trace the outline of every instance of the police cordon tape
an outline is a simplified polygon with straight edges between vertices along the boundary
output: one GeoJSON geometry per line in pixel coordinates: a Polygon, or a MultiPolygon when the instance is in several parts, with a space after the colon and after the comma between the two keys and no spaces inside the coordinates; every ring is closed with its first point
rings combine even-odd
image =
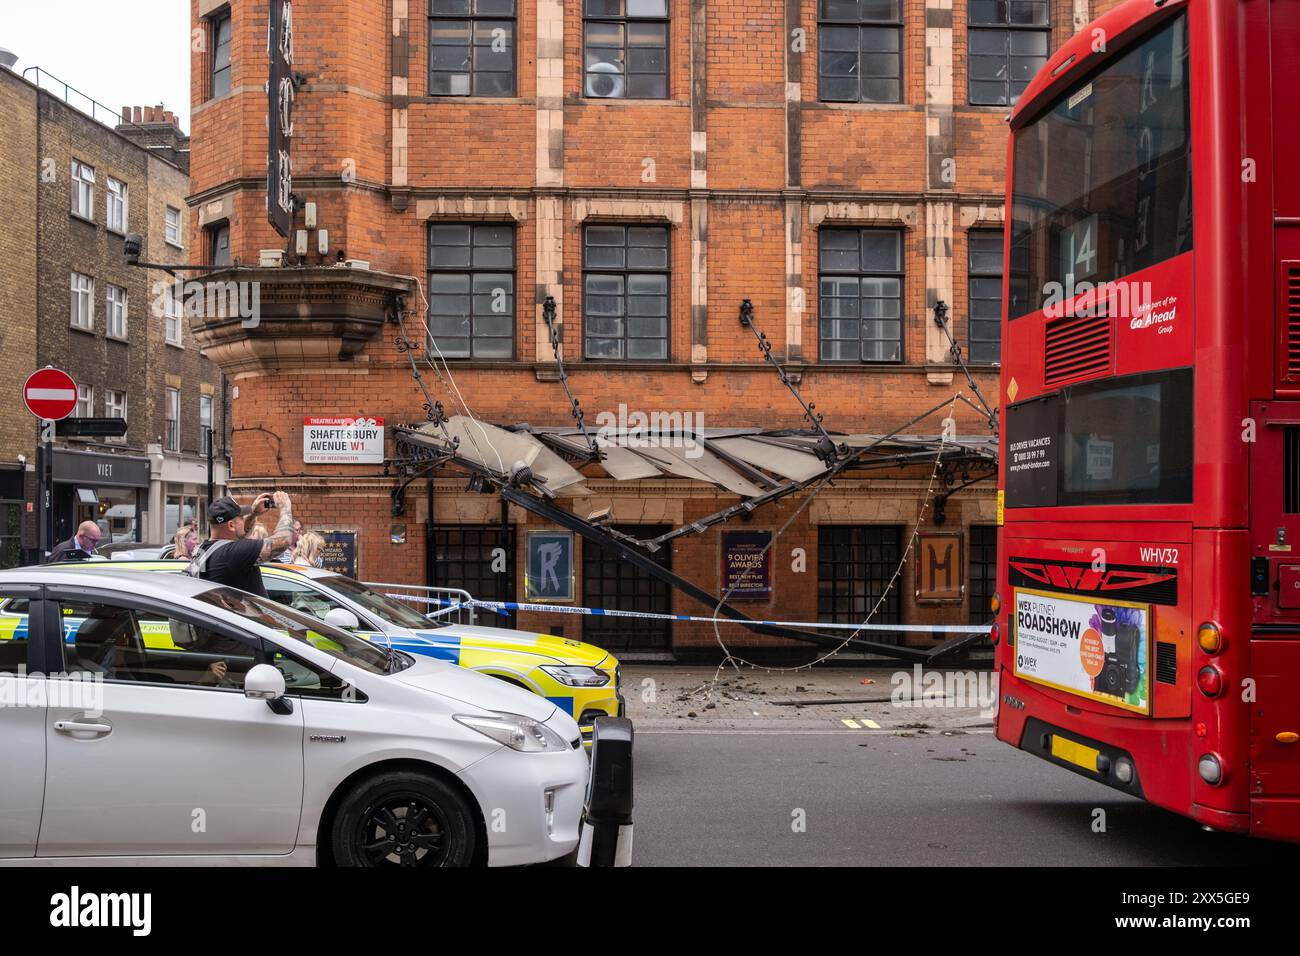
{"type": "Polygon", "coordinates": [[[739,619],[629,611],[609,609],[516,602],[501,602],[473,600],[467,602],[401,593],[386,592],[385,596],[393,599],[445,607],[443,611],[435,612],[440,615],[467,608],[489,610],[504,614],[513,611],[522,611],[692,622],[795,627],[861,631],[972,633],[987,633],[990,627],[977,625],[875,624],[842,624],[819,622],[797,622],[756,619],[739,619]]]}

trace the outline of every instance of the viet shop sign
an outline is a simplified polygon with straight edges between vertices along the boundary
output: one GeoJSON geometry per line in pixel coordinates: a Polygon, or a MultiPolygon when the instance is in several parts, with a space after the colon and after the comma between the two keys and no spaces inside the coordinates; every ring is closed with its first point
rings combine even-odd
{"type": "Polygon", "coordinates": [[[722,593],[729,599],[769,599],[772,595],[771,548],[772,536],[770,531],[724,531],[722,535],[722,593]]]}
{"type": "Polygon", "coordinates": [[[303,461],[307,464],[382,464],[384,460],[384,419],[380,417],[327,417],[305,416],[304,420],[303,441],[303,461]]]}

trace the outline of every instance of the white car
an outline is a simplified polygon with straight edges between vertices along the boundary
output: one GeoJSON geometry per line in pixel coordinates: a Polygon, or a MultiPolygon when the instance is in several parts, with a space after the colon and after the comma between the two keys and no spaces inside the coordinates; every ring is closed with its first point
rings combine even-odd
{"type": "Polygon", "coordinates": [[[526,864],[564,857],[576,848],[589,765],[575,720],[541,697],[465,668],[384,648],[267,599],[185,576],[106,571],[93,575],[55,567],[0,571],[0,862],[213,864],[238,861],[375,865],[526,864]]]}

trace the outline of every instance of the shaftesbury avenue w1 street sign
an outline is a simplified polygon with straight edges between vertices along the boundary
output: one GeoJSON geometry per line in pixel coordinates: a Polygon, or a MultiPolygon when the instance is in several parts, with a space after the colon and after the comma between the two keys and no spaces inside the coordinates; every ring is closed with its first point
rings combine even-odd
{"type": "Polygon", "coordinates": [[[290,141],[293,135],[292,112],[295,89],[293,62],[292,12],[290,0],[272,0],[268,38],[270,66],[267,89],[268,95],[267,127],[268,133],[268,185],[267,200],[269,221],[280,235],[287,238],[292,230],[294,207],[290,150],[290,141]]]}

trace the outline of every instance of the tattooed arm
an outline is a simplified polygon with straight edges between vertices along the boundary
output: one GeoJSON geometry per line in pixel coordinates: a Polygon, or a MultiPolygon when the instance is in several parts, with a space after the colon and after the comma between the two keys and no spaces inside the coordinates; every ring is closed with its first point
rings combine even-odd
{"type": "Polygon", "coordinates": [[[291,545],[292,539],[292,531],[294,520],[291,501],[287,493],[278,490],[273,497],[273,506],[279,508],[280,516],[276,527],[272,533],[264,540],[259,560],[264,561],[274,555],[278,555],[291,545]]]}

